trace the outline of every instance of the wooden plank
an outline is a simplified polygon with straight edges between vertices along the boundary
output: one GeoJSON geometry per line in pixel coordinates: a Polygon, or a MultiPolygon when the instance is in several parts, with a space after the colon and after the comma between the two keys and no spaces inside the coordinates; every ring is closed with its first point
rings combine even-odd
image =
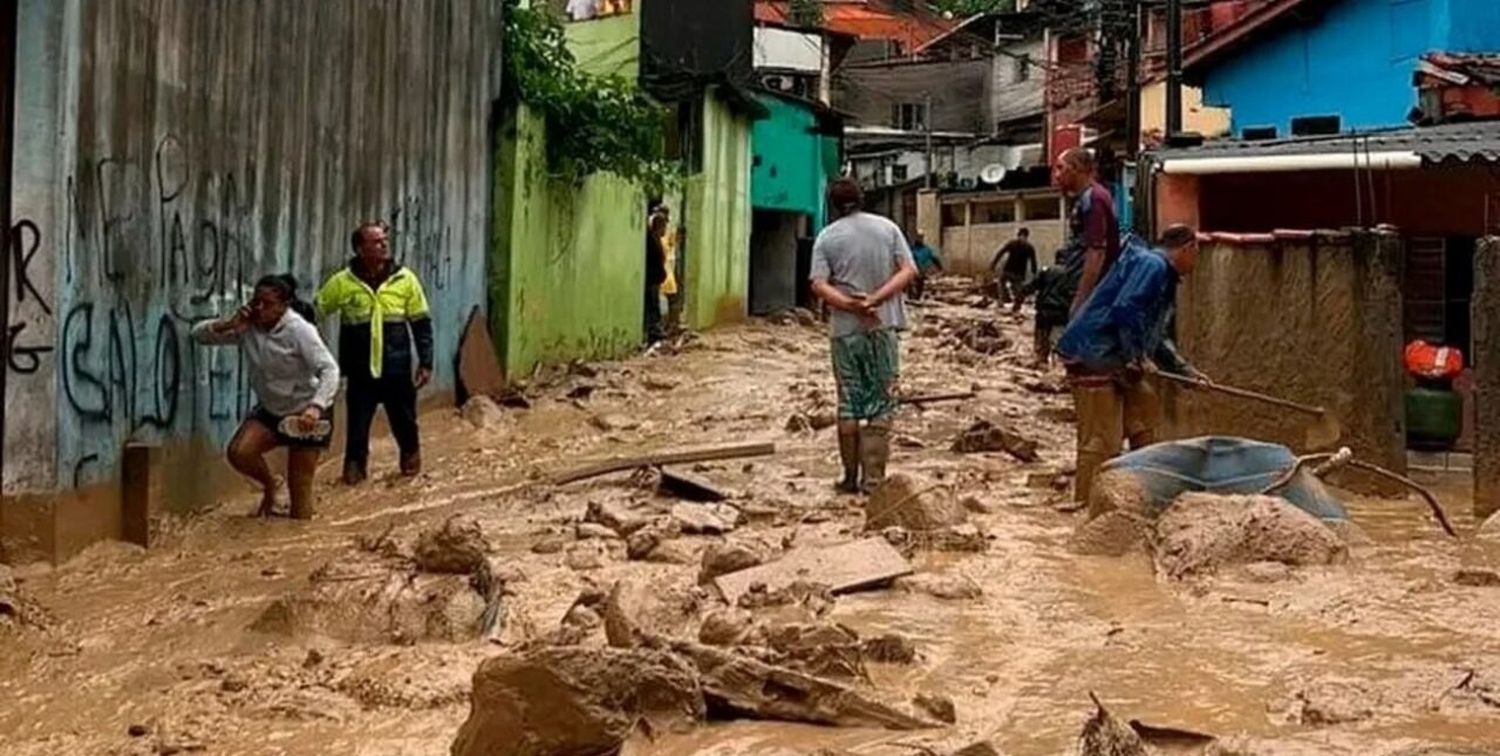
{"type": "Polygon", "coordinates": [[[661,467],[660,490],[689,501],[700,502],[720,502],[729,498],[728,494],[707,480],[693,475],[679,468],[661,467]]]}
{"type": "Polygon", "coordinates": [[[764,584],[769,592],[782,589],[795,582],[802,581],[825,585],[835,594],[849,592],[911,574],[913,569],[906,559],[883,538],[873,537],[862,540],[819,549],[809,548],[795,549],[774,562],[721,576],[714,582],[731,606],[755,584],[764,584]]]}
{"type": "Polygon", "coordinates": [[[977,396],[973,390],[963,392],[941,393],[936,394],[908,396],[898,399],[901,404],[920,406],[935,403],[973,399],[977,396]]]}
{"type": "Polygon", "coordinates": [[[736,444],[652,453],[624,457],[593,463],[557,475],[552,478],[553,485],[561,485],[602,475],[647,466],[658,466],[720,460],[756,456],[767,456],[775,453],[776,448],[773,442],[736,444]]]}

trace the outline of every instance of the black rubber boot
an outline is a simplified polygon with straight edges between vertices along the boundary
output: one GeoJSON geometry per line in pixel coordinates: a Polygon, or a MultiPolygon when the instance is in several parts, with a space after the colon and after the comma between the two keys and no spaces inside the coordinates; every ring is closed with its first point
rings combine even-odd
{"type": "Polygon", "coordinates": [[[866,493],[873,493],[885,479],[887,463],[889,458],[891,425],[889,420],[876,420],[868,422],[860,433],[861,464],[863,472],[862,490],[866,493]]]}
{"type": "Polygon", "coordinates": [[[842,493],[856,494],[860,492],[861,439],[858,423],[850,423],[840,422],[838,430],[839,450],[844,473],[843,479],[835,486],[842,493]]]}

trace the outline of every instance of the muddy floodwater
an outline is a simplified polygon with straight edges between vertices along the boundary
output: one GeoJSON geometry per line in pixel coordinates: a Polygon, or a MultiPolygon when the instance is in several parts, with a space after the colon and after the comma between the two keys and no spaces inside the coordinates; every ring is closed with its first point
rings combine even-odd
{"type": "MultiPolygon", "coordinates": [[[[0,754],[445,754],[469,712],[470,677],[483,659],[555,632],[579,593],[629,576],[664,586],[697,584],[697,552],[716,540],[751,538],[786,548],[840,543],[860,536],[864,514],[857,500],[832,491],[838,466],[834,430],[799,421],[833,409],[826,340],[819,328],[790,319],[719,330],[658,354],[543,373],[526,390],[530,408],[504,407],[479,429],[451,409],[424,418],[425,472],[415,480],[394,478],[395,450],[388,437],[375,443],[375,479],[355,491],[335,483],[338,459],[324,464],[319,517],[311,523],[251,520],[257,497],[249,489],[205,506],[203,515],[161,521],[152,550],[102,543],[62,566],[16,566],[21,592],[40,609],[24,626],[0,625],[0,754]],[[497,641],[348,642],[317,633],[269,632],[257,620],[357,539],[408,541],[457,512],[472,516],[518,579],[497,641]],[[775,456],[698,464],[693,472],[730,492],[732,505],[758,514],[731,534],[682,536],[683,560],[631,561],[614,545],[588,564],[575,558],[577,524],[591,501],[640,505],[662,497],[627,472],[554,487],[546,475],[598,458],[656,449],[758,440],[776,442],[775,456]]],[[[918,574],[970,579],[981,595],[949,599],[882,588],[839,596],[826,616],[867,638],[893,632],[911,639],[919,655],[912,665],[870,663],[861,691],[903,706],[919,693],[946,696],[956,705],[956,725],[906,732],[745,721],[714,722],[689,732],[665,734],[643,750],[655,754],[944,753],[983,738],[1012,755],[1070,753],[1096,696],[1121,718],[1208,733],[1255,754],[1500,753],[1500,584],[1500,542],[1476,539],[1465,480],[1431,479],[1462,537],[1446,538],[1418,500],[1343,497],[1369,542],[1353,545],[1348,563],[1277,571],[1230,570],[1187,582],[1158,581],[1148,556],[1086,557],[1069,552],[1068,541],[1082,518],[1052,481],[1072,471],[1070,398],[1055,390],[1061,376],[1030,369],[1029,325],[953,284],[917,307],[904,349],[904,393],[976,391],[976,398],[902,409],[891,467],[941,484],[940,495],[964,499],[989,543],[981,553],[917,549],[911,559],[918,574]],[[1005,453],[956,454],[954,437],[982,418],[1036,441],[1040,459],[1024,463],[1005,453]]]]}

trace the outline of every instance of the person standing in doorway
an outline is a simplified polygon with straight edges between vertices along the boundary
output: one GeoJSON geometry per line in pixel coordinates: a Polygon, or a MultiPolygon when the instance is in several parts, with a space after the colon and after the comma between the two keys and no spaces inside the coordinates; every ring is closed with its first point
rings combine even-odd
{"type": "Polygon", "coordinates": [[[1014,313],[1020,311],[1022,300],[1019,291],[1028,279],[1037,275],[1036,250],[1029,240],[1029,229],[1023,227],[1018,230],[1016,238],[1009,241],[997,252],[991,263],[990,268],[995,274],[999,283],[999,301],[1001,305],[1012,304],[1014,313]]]}
{"type": "Polygon", "coordinates": [[[663,240],[667,224],[667,217],[660,212],[659,206],[653,206],[648,215],[648,223],[645,241],[646,255],[646,278],[643,296],[643,331],[647,347],[664,340],[662,304],[662,287],[667,279],[666,253],[663,240]]]}
{"type": "Polygon", "coordinates": [[[310,519],[314,512],[313,481],[321,452],[329,447],[332,435],[332,409],[339,386],[340,369],[311,321],[312,309],[296,297],[297,281],[289,275],[263,277],[255,287],[252,300],[229,318],[200,322],[192,328],[192,338],[201,345],[238,346],[243,353],[250,382],[258,401],[227,447],[227,459],[234,469],[262,486],[263,495],[257,516],[272,516],[277,505],[277,484],[264,455],[277,447],[288,447],[287,474],[291,518],[310,519]]]}
{"type": "Polygon", "coordinates": [[[848,493],[871,492],[884,480],[889,454],[892,419],[899,405],[896,391],[899,374],[899,332],[907,326],[903,293],[919,274],[902,230],[888,218],[862,211],[864,195],[857,180],[843,177],[831,183],[828,193],[830,207],[837,219],[817,235],[812,254],[810,280],[812,292],[829,306],[832,362],[838,389],[838,440],[844,475],[837,488],[848,493]]]}
{"type": "Polygon", "coordinates": [[[1078,273],[1078,284],[1073,296],[1070,312],[1075,316],[1120,254],[1120,230],[1112,195],[1096,178],[1096,163],[1093,154],[1085,148],[1075,147],[1062,152],[1055,166],[1055,181],[1064,194],[1072,199],[1069,220],[1069,239],[1057,262],[1078,273]]]}
{"type": "Polygon", "coordinates": [[[676,233],[671,222],[671,211],[669,205],[661,204],[658,213],[662,219],[663,231],[659,238],[664,251],[665,267],[665,279],[660,289],[663,311],[665,312],[663,330],[667,334],[674,334],[680,329],[681,298],[677,278],[677,254],[676,233]]]}
{"type": "Polygon", "coordinates": [[[377,408],[383,406],[400,453],[399,468],[403,476],[416,476],[421,470],[420,437],[417,416],[418,391],[431,380],[433,367],[433,328],[425,291],[415,272],[393,260],[386,225],[369,221],[360,225],[350,236],[354,257],[325,283],[315,299],[319,314],[340,316],[339,363],[348,380],[346,403],[349,417],[343,477],[346,484],[356,485],[368,478],[369,431],[377,408]]]}
{"type": "Polygon", "coordinates": [[[911,287],[912,299],[919,300],[923,297],[927,280],[931,276],[944,271],[942,259],[935,250],[926,243],[924,235],[919,232],[913,235],[911,250],[918,274],[911,287]]]}
{"type": "Polygon", "coordinates": [[[1120,453],[1125,438],[1133,451],[1156,442],[1161,406],[1148,375],[1159,369],[1207,381],[1207,377],[1192,367],[1179,353],[1169,333],[1179,279],[1192,273],[1197,261],[1197,235],[1192,228],[1179,224],[1168,228],[1161,236],[1159,249],[1132,235],[1126,239],[1125,251],[1085,305],[1067,327],[1056,348],[1068,370],[1078,418],[1075,501],[1088,502],[1099,465],[1120,453]]]}

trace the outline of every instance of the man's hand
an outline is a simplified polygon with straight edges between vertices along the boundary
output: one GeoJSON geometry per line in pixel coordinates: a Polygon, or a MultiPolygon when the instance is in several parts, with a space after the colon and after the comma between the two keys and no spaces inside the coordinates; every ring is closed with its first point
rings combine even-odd
{"type": "Polygon", "coordinates": [[[219,321],[213,328],[220,333],[241,334],[251,327],[251,311],[248,305],[239,308],[233,316],[219,321]]]}
{"type": "Polygon", "coordinates": [[[425,387],[430,381],[432,377],[432,372],[431,368],[425,367],[419,367],[416,372],[414,380],[414,384],[417,389],[425,387]]]}
{"type": "Polygon", "coordinates": [[[323,410],[316,405],[309,405],[298,417],[298,425],[303,432],[310,434],[314,432],[318,423],[323,418],[323,410]]]}

